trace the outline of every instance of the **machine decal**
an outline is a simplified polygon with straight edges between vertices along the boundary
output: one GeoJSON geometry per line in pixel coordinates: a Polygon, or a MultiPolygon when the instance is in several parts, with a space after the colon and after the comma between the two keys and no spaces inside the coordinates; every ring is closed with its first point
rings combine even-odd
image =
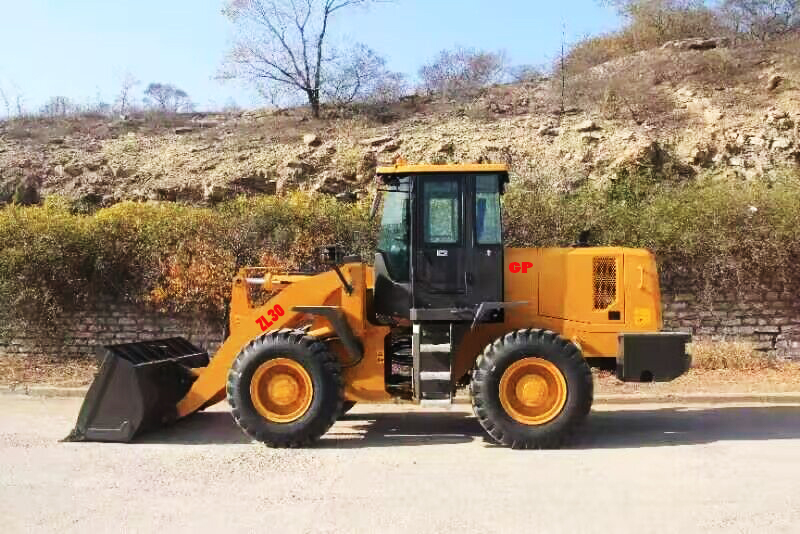
{"type": "Polygon", "coordinates": [[[267,319],[263,316],[259,317],[256,321],[260,327],[262,331],[267,331],[269,327],[271,327],[279,318],[286,313],[280,305],[276,305],[273,309],[269,310],[266,314],[270,316],[271,321],[267,319]]]}
{"type": "Polygon", "coordinates": [[[523,263],[515,262],[511,262],[509,265],[509,269],[511,273],[527,273],[529,269],[533,267],[533,263],[529,262],[521,262],[523,263]]]}

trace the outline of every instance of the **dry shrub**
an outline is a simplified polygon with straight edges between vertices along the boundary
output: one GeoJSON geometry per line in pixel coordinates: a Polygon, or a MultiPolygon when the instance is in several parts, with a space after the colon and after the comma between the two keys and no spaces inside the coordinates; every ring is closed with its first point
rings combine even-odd
{"type": "MultiPolygon", "coordinates": [[[[0,208],[0,303],[0,330],[36,323],[49,328],[60,312],[78,309],[95,296],[106,295],[134,302],[151,302],[161,309],[221,313],[228,295],[232,275],[238,268],[265,262],[284,270],[320,271],[328,268],[320,261],[319,246],[337,244],[369,261],[375,247],[378,221],[368,219],[369,203],[343,204],[328,196],[299,194],[241,198],[208,209],[168,203],[122,203],[87,216],[70,211],[68,203],[48,198],[45,206],[0,208]]],[[[645,168],[620,174],[607,191],[585,186],[572,194],[560,195],[542,188],[533,195],[522,185],[511,186],[504,199],[506,245],[516,247],[571,245],[582,230],[591,230],[592,244],[643,247],[656,253],[665,283],[678,279],[711,295],[716,291],[750,290],[766,279],[792,289],[800,286],[800,176],[773,176],[770,182],[745,184],[701,180],[677,184],[653,169],[645,168]]]]}
{"type": "Polygon", "coordinates": [[[772,182],[745,184],[699,180],[686,183],[671,183],[653,168],[621,173],[608,190],[599,191],[586,187],[566,196],[542,191],[534,195],[512,187],[504,198],[506,240],[509,246],[563,246],[572,244],[582,230],[591,230],[591,244],[641,247],[653,251],[659,260],[661,273],[665,280],[679,279],[702,290],[709,296],[718,290],[736,291],[755,288],[764,280],[800,288],[800,209],[800,175],[774,176],[772,182]]]}
{"type": "MultiPolygon", "coordinates": [[[[594,69],[569,79],[567,83],[567,104],[586,109],[599,107],[606,119],[623,119],[632,120],[638,123],[649,122],[656,122],[675,111],[675,102],[661,85],[663,78],[661,71],[639,61],[635,61],[628,64],[611,67],[607,69],[594,69]]],[[[555,92],[561,91],[559,87],[554,87],[555,92]]]]}
{"type": "Polygon", "coordinates": [[[720,341],[716,342],[702,341],[696,341],[691,344],[693,367],[697,369],[710,370],[728,369],[733,370],[760,370],[768,368],[774,368],[777,364],[776,359],[767,353],[755,350],[752,343],[737,341],[720,341]]]}
{"type": "Polygon", "coordinates": [[[717,36],[729,33],[716,12],[699,2],[685,2],[674,0],[652,2],[646,1],[617,2],[620,12],[627,20],[627,24],[621,31],[586,39],[573,46],[568,55],[567,61],[573,68],[584,70],[611,60],[646,50],[656,48],[669,41],[692,38],[717,36]]]}
{"type": "Polygon", "coordinates": [[[581,72],[615,59],[629,55],[633,52],[631,43],[622,35],[614,33],[614,34],[601,35],[583,40],[573,46],[565,59],[569,69],[574,72],[581,72]]]}
{"type": "Polygon", "coordinates": [[[317,249],[323,245],[340,243],[350,252],[367,256],[374,248],[376,229],[367,216],[368,203],[345,205],[327,196],[296,194],[277,197],[242,198],[213,208],[201,208],[165,203],[142,203],[124,202],[89,215],[72,213],[67,203],[49,199],[44,207],[9,206],[0,210],[0,303],[0,335],[19,328],[39,328],[50,330],[59,326],[52,321],[62,312],[79,309],[92,299],[102,295],[129,301],[149,303],[162,310],[221,314],[230,293],[230,284],[234,273],[239,267],[258,264],[260,259],[281,258],[276,263],[285,268],[310,271],[323,269],[317,249]]]}
{"type": "Polygon", "coordinates": [[[236,264],[230,251],[222,249],[208,242],[199,242],[193,247],[180,249],[166,259],[164,272],[157,285],[144,300],[163,311],[213,312],[223,309],[230,296],[231,286],[236,264]]]}

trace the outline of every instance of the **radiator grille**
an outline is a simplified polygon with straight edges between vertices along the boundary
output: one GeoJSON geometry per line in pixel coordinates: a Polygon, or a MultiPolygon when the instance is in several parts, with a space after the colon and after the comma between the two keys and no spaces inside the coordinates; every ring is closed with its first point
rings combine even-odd
{"type": "Polygon", "coordinates": [[[616,300],[617,294],[617,272],[616,259],[612,257],[594,257],[593,262],[593,298],[595,310],[605,310],[616,300]]]}

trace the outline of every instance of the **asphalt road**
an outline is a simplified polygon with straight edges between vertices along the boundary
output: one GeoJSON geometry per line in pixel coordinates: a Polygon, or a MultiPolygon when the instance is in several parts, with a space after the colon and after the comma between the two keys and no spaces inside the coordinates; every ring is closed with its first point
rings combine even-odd
{"type": "Polygon", "coordinates": [[[514,451],[490,445],[465,405],[450,411],[423,411],[417,408],[357,406],[316,448],[307,450],[270,450],[245,438],[222,407],[198,415],[131,445],[58,443],[72,428],[81,400],[0,396],[0,531],[7,532],[369,532],[783,532],[800,532],[800,406],[774,405],[679,406],[649,405],[596,408],[579,440],[569,448],[552,451],[514,451]]]}

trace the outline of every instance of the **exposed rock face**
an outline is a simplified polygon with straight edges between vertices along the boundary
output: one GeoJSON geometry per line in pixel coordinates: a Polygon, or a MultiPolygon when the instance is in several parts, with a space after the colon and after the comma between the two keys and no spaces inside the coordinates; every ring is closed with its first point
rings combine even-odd
{"type": "Polygon", "coordinates": [[[322,140],[317,135],[309,133],[303,136],[303,143],[307,146],[312,147],[316,147],[322,145],[322,140]]]}
{"type": "Polygon", "coordinates": [[[580,123],[575,127],[575,131],[580,132],[591,132],[596,131],[602,129],[592,120],[587,120],[580,123]]]}
{"type": "Polygon", "coordinates": [[[543,125],[536,131],[541,136],[550,136],[555,137],[559,135],[561,131],[557,127],[550,125],[543,125]]]}
{"type": "Polygon", "coordinates": [[[584,144],[593,144],[598,142],[603,138],[596,134],[587,132],[581,135],[581,139],[584,144]]]}
{"type": "Polygon", "coordinates": [[[205,186],[203,195],[206,202],[215,203],[223,201],[233,197],[235,193],[232,188],[218,184],[209,184],[205,186]]]}
{"type": "Polygon", "coordinates": [[[669,41],[660,47],[665,50],[676,50],[680,51],[693,50],[706,50],[729,47],[730,45],[730,39],[726,38],[694,38],[688,39],[669,41]]]}
{"type": "MultiPolygon", "coordinates": [[[[373,122],[367,117],[329,119],[312,127],[301,110],[258,110],[237,114],[196,115],[168,127],[148,123],[146,118],[83,118],[54,130],[52,122],[31,120],[22,126],[0,121],[0,202],[8,202],[21,183],[34,184],[43,197],[56,192],[88,204],[108,205],[125,199],[216,203],[240,194],[276,194],[296,190],[349,194],[369,188],[377,164],[390,164],[400,157],[412,163],[504,162],[510,165],[512,180],[528,181],[566,193],[586,183],[602,188],[625,167],[656,169],[668,179],[679,180],[705,170],[716,177],[757,178],[778,169],[796,172],[800,164],[800,104],[793,89],[800,80],[800,70],[792,62],[769,56],[752,68],[751,76],[710,83],[692,77],[667,79],[642,89],[662,98],[673,107],[649,109],[646,94],[641,114],[607,106],[601,101],[563,107],[553,100],[553,88],[546,81],[488,88],[472,99],[456,100],[417,95],[392,104],[404,110],[389,122],[373,122]]],[[[687,40],[590,68],[591,84],[607,83],[610,76],[620,76],[672,60],[683,50],[704,50],[727,45],[723,40],[687,40]]],[[[680,65],[709,56],[696,52],[679,55],[680,65]]]]}
{"type": "Polygon", "coordinates": [[[377,136],[359,141],[360,146],[376,147],[392,142],[394,139],[390,136],[377,136]]]}
{"type": "Polygon", "coordinates": [[[781,84],[784,80],[783,76],[779,74],[774,74],[769,77],[767,84],[767,90],[771,92],[776,90],[781,84]]]}

